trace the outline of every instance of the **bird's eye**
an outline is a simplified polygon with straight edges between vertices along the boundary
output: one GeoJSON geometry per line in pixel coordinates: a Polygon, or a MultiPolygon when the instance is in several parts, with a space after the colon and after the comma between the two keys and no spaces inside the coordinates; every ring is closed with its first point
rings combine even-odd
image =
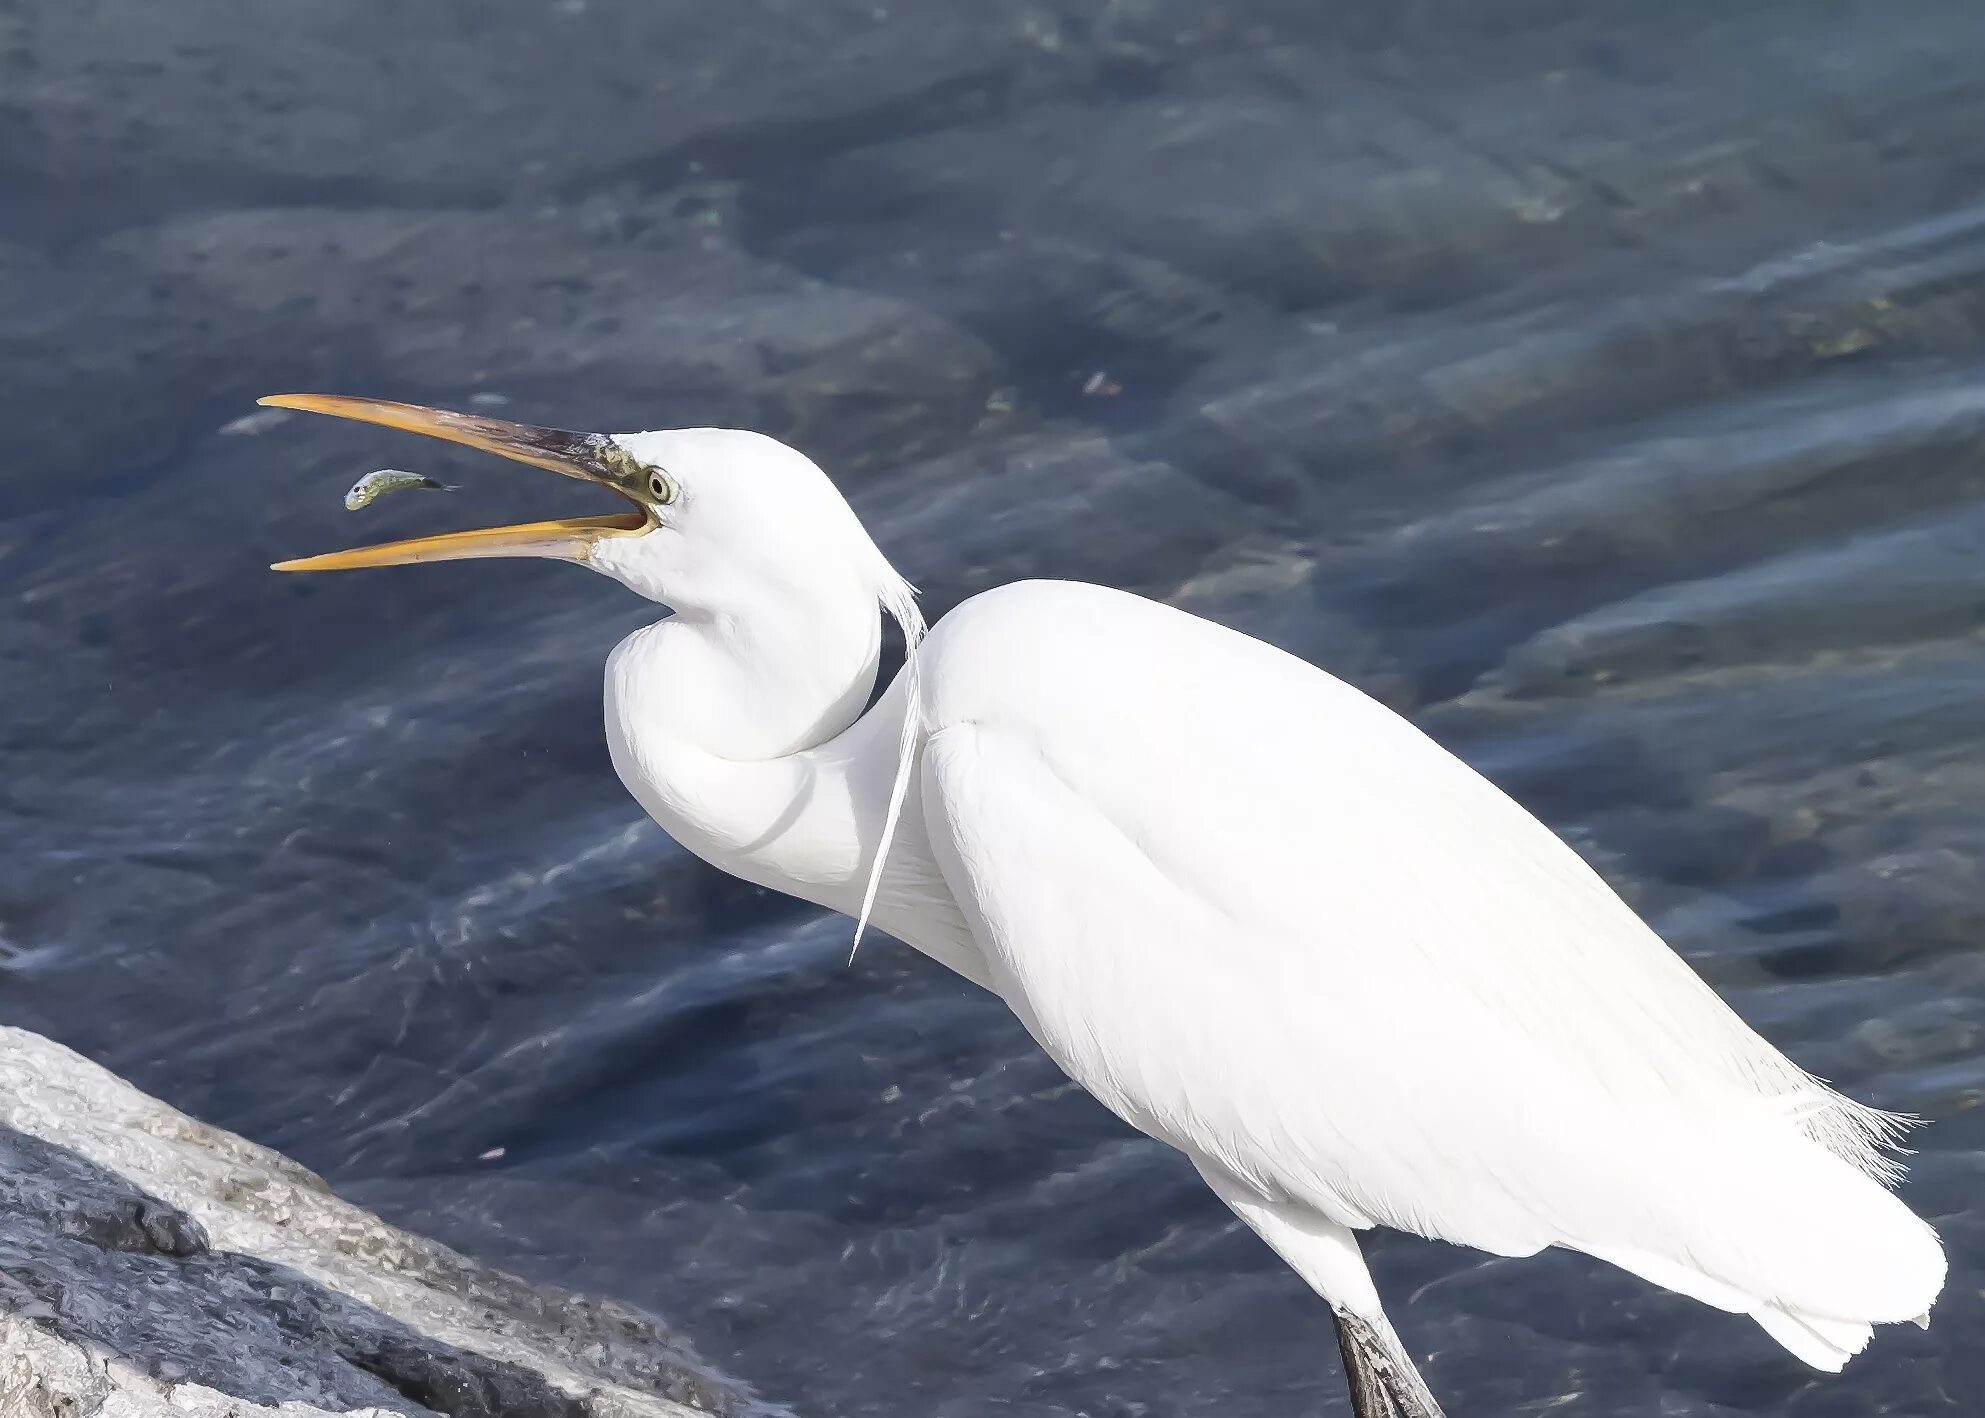
{"type": "Polygon", "coordinates": [[[648,482],[648,489],[653,498],[661,505],[672,504],[676,497],[677,490],[671,479],[659,470],[651,470],[648,482]]]}

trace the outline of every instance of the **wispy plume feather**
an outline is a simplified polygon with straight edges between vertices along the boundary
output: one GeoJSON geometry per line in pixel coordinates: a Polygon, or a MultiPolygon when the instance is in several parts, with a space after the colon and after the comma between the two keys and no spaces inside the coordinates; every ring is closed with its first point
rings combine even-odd
{"type": "Polygon", "coordinates": [[[905,800],[922,725],[921,716],[918,647],[927,629],[916,601],[916,588],[891,571],[878,595],[882,608],[899,625],[905,645],[904,678],[906,692],[898,761],[878,846],[865,889],[849,958],[852,963],[872,913],[889,851],[905,800]]]}

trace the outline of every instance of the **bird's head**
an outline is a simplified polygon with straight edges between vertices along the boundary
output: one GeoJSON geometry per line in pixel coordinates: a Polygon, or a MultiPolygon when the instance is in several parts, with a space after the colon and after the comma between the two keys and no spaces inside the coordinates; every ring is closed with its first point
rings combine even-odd
{"type": "Polygon", "coordinates": [[[608,488],[629,504],[625,511],[428,536],[280,562],[276,571],[319,572],[470,558],[533,557],[581,563],[687,615],[743,611],[768,593],[806,597],[849,591],[891,602],[902,585],[830,479],[805,456],[762,434],[706,428],[610,435],[571,432],[387,401],[316,395],[279,395],[262,399],[263,404],[348,418],[442,438],[608,488]]]}

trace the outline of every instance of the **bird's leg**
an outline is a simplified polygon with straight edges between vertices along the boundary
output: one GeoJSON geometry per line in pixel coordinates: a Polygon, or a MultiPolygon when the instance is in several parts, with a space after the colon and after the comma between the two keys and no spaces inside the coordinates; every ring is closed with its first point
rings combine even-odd
{"type": "Polygon", "coordinates": [[[1340,1350],[1348,1381],[1355,1418],[1443,1418],[1443,1414],[1394,1332],[1382,1318],[1375,1322],[1333,1306],[1340,1350]]]}
{"type": "Polygon", "coordinates": [[[1331,1306],[1356,1418],[1445,1418],[1384,1314],[1353,1232],[1338,1222],[1266,1195],[1213,1163],[1194,1158],[1203,1179],[1246,1225],[1257,1232],[1331,1306]]]}

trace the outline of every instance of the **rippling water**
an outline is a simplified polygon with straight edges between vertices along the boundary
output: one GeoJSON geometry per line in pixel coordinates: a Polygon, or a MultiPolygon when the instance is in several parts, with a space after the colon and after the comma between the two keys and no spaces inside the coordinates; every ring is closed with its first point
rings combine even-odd
{"type": "Polygon", "coordinates": [[[27,0],[0,15],[0,822],[0,1017],[65,1039],[183,1107],[295,1154],[356,1199],[524,1274],[650,1304],[772,1399],[816,1415],[1261,1415],[1344,1410],[1325,1312],[1164,1150],[1129,1133],[1055,1073],[997,1004],[890,942],[845,963],[848,926],[705,871],[642,820],[606,764],[597,701],[604,653],[653,609],[569,568],[464,566],[296,583],[266,574],[271,558],[392,534],[573,509],[574,488],[373,430],[251,413],[255,393],[302,386],[418,399],[587,428],[733,422],[787,437],[829,466],[932,610],[1023,573],[1092,578],[1166,598],[1295,649],[1408,712],[1564,832],[1771,1038],[1864,1100],[1929,1116],[1908,1196],[1943,1229],[1956,1264],[1931,1333],[1889,1331],[1838,1381],[1806,1373],[1752,1327],[1571,1256],[1510,1263],[1394,1236],[1370,1247],[1397,1322],[1454,1414],[1960,1414],[1979,1405],[1985,884],[1985,12],[1972,0],[1732,4],[988,0],[978,5],[529,3],[303,8],[27,0]],[[340,510],[355,475],[406,458],[469,491],[340,510]]]}

